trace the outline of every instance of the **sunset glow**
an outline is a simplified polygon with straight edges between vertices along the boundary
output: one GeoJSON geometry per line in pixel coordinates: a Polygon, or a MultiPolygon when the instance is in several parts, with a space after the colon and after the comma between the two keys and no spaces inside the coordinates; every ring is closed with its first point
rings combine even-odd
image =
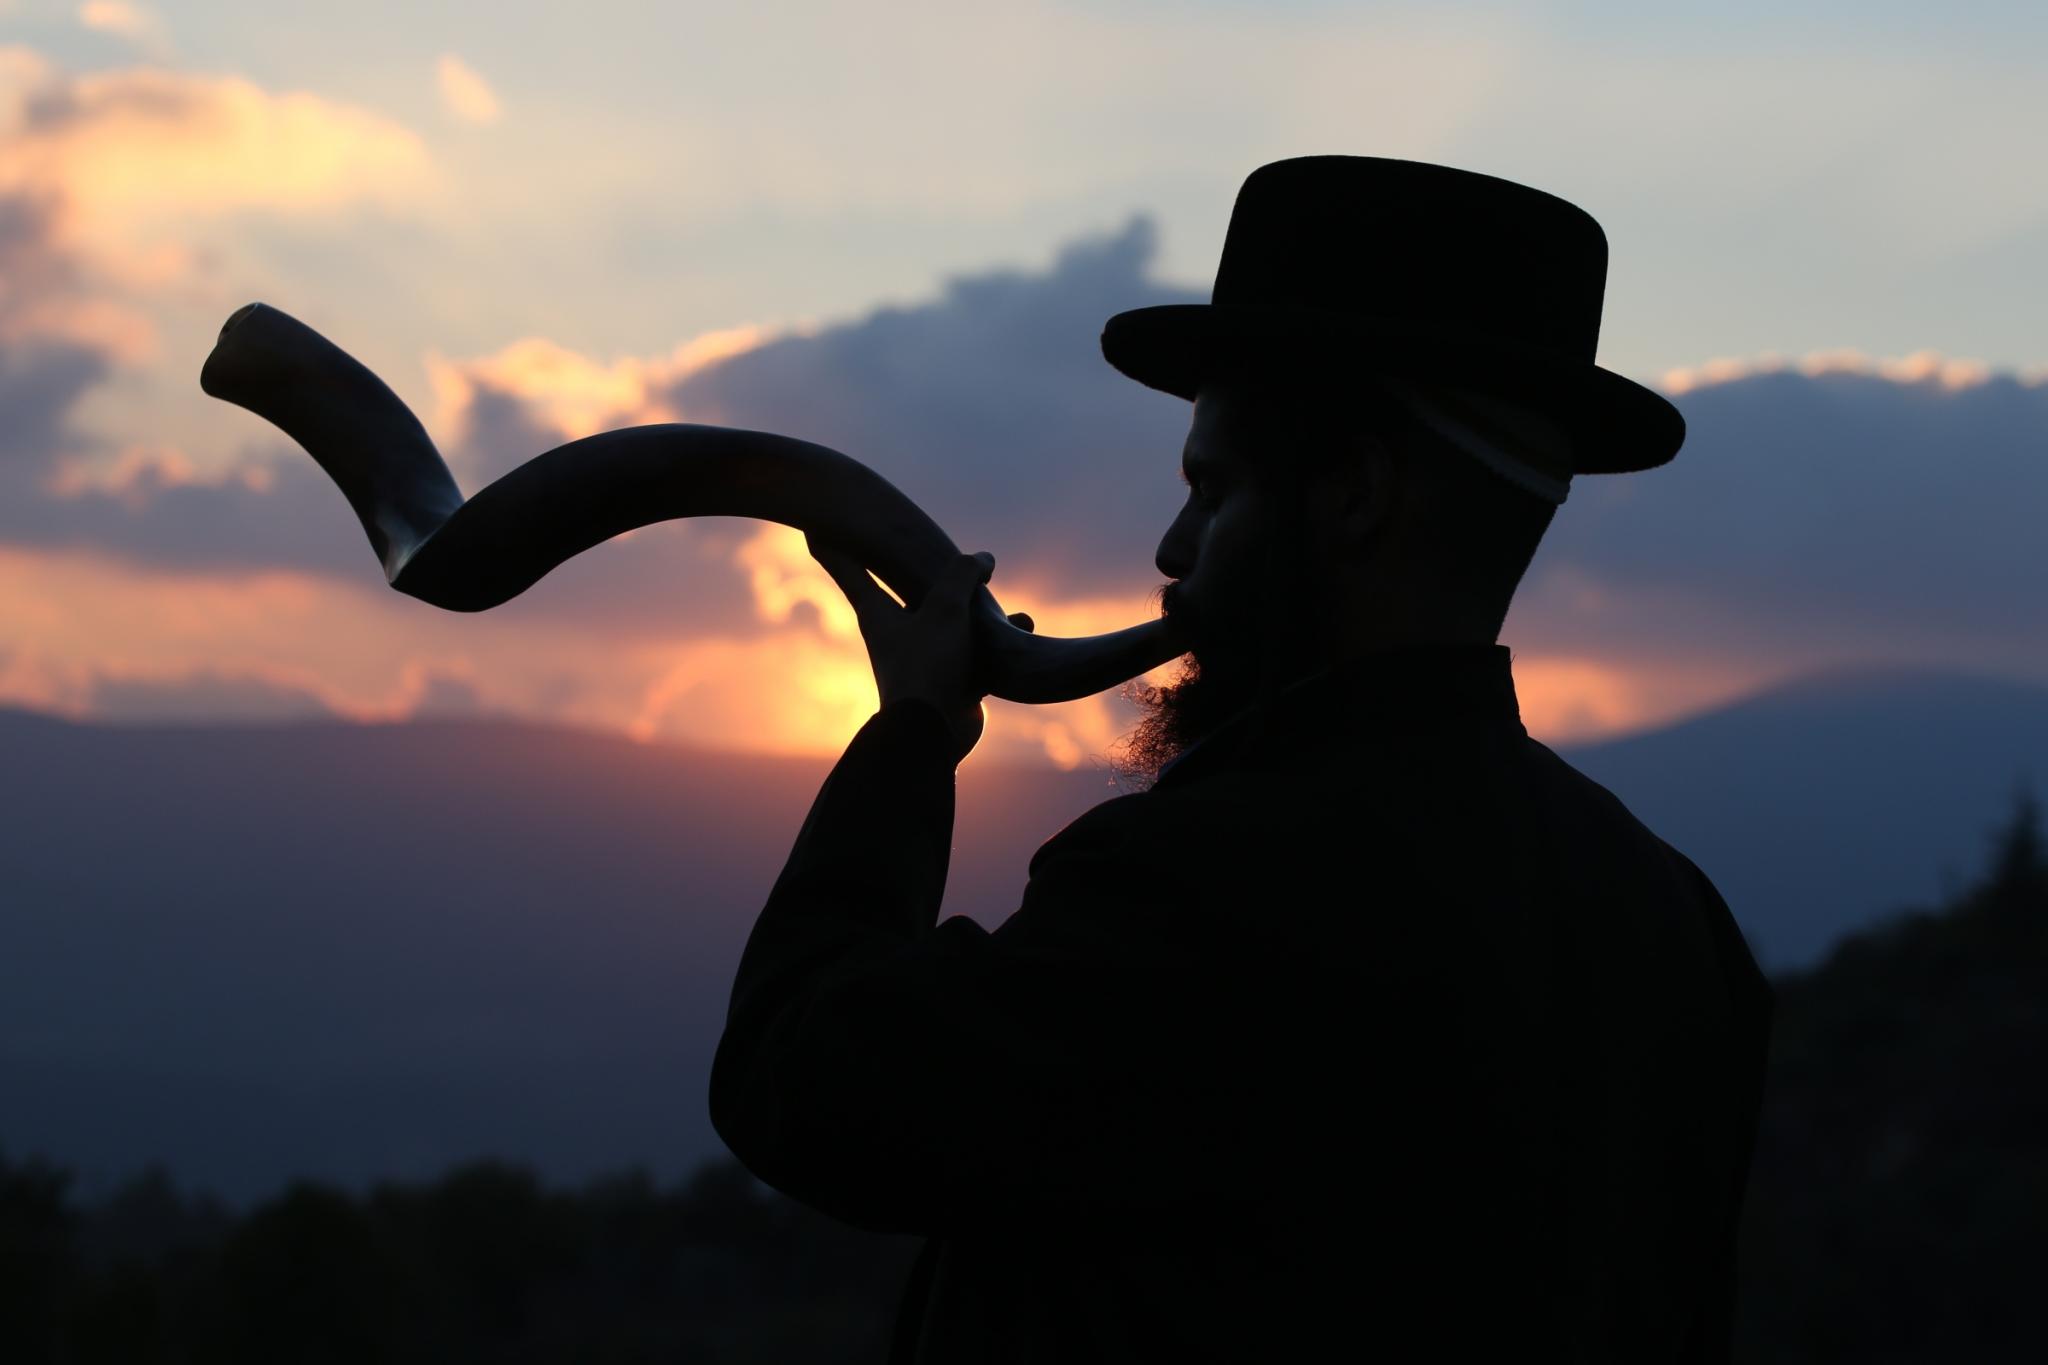
{"type": "MultiPolygon", "coordinates": [[[[1793,360],[1771,353],[1752,358],[1719,357],[1697,366],[1670,370],[1660,377],[1660,388],[1673,396],[1758,375],[1791,372],[1811,377],[1832,374],[1874,375],[1909,385],[1930,382],[1949,392],[1980,386],[1993,378],[1993,368],[1981,360],[1945,357],[1934,350],[1921,350],[1902,357],[1871,357],[1851,347],[1812,352],[1793,360]]],[[[2016,378],[2030,386],[2048,382],[2048,367],[2021,370],[2016,378]]]]}
{"type": "MultiPolygon", "coordinates": [[[[1805,510],[1875,499],[1804,428],[1772,466],[1768,516],[1728,471],[1772,431],[1766,380],[1827,382],[1829,403],[1796,410],[1858,422],[1910,390],[1930,459],[1963,460],[1979,445],[2019,442],[2029,411],[1999,396],[2048,392],[2040,353],[1980,319],[1976,331],[1916,315],[1874,331],[1849,293],[1833,312],[1821,286],[1781,308],[1783,260],[1828,259],[1819,247],[1723,267],[1688,242],[1661,243],[1643,216],[1750,223],[1746,240],[1850,242],[1901,262],[2017,261],[2040,207],[2011,177],[1972,174],[2030,125],[2037,88],[1991,64],[1943,73],[1930,89],[2000,110],[1935,136],[1955,177],[1936,222],[1857,123],[1892,107],[1896,69],[1845,54],[1802,72],[1826,98],[1810,105],[1753,59],[1705,54],[1616,64],[1551,33],[1492,30],[1484,41],[1413,18],[1113,15],[1034,5],[987,22],[926,6],[923,44],[986,39],[1001,58],[967,69],[871,47],[871,23],[821,10],[805,47],[735,14],[719,40],[735,53],[680,80],[649,53],[680,49],[672,29],[621,36],[593,17],[587,53],[538,42],[535,13],[513,6],[504,31],[406,39],[375,63],[319,58],[375,19],[306,14],[314,33],[284,47],[213,17],[109,0],[32,15],[0,46],[0,702],[84,717],[498,714],[623,732],[646,741],[830,755],[876,702],[851,607],[787,527],[671,527],[598,548],[522,599],[477,617],[448,614],[390,592],[337,492],[278,432],[198,391],[198,369],[226,312],[251,298],[332,327],[422,416],[467,492],[562,442],[629,425],[687,420],[779,430],[835,444],[895,482],[957,535],[998,554],[991,591],[1048,635],[1089,635],[1155,618],[1151,548],[1172,513],[1168,478],[1186,410],[1120,379],[1097,353],[1102,319],[1123,307],[1206,298],[1231,192],[1250,166],[1335,146],[1472,163],[1582,200],[1617,231],[1601,362],[1682,400],[1731,401],[1693,429],[1678,461],[1623,489],[1593,483],[1563,513],[1512,636],[1523,709],[1532,732],[1573,742],[1656,726],[1819,667],[1917,659],[2048,676],[1994,586],[1945,599],[1992,603],[1970,621],[1950,608],[1864,603],[1856,587],[1895,571],[1894,545],[1940,496],[1966,497],[1970,479],[1944,479],[1873,515],[1868,541],[1829,541],[1855,522],[1805,510]],[[1676,533],[1712,514],[1731,529],[1689,544],[1698,564],[1666,578],[1631,517],[1641,499],[1676,533]],[[1843,192],[1789,208],[1758,190],[1834,164],[1843,192]],[[1753,106],[1702,121],[1689,94],[1751,90],[1753,106]],[[1614,139],[1615,109],[1653,107],[1642,146],[1614,139]],[[1224,95],[1195,76],[1224,59],[1246,78],[1224,95]],[[787,80],[758,78],[764,53],[792,63],[787,80]],[[1543,138],[1505,109],[1546,110],[1543,138]],[[1057,118],[1045,117],[1048,80],[1061,83],[1057,118]]],[[[976,762],[1099,763],[1135,721],[1116,692],[1050,707],[991,701],[976,762]]],[[[1935,561],[1974,585],[2025,579],[1995,537],[1954,547],[1935,561]]],[[[2024,296],[2024,282],[1972,284],[1986,297],[2024,296]]],[[[1997,445],[1989,470],[2033,467],[1997,445]]],[[[1872,416],[1866,444],[1907,428],[1872,416]]]]}

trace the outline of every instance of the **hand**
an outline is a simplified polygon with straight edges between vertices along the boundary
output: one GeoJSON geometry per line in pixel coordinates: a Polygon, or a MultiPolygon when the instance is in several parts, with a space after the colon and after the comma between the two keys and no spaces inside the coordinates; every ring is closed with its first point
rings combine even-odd
{"type": "MultiPolygon", "coordinates": [[[[985,727],[980,700],[986,694],[976,684],[970,609],[977,589],[991,578],[995,560],[990,553],[960,556],[945,568],[914,611],[898,605],[857,560],[806,537],[807,549],[832,577],[855,610],[874,672],[881,706],[909,696],[930,702],[946,721],[956,740],[953,761],[957,764],[977,743],[985,727]]],[[[1007,618],[1023,630],[1034,628],[1027,614],[1016,613],[1007,618]]]]}

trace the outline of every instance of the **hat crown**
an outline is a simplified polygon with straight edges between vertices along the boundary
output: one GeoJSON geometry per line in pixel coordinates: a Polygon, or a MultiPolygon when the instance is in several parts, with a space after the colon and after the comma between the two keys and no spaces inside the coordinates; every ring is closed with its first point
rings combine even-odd
{"type": "Polygon", "coordinates": [[[1410,324],[1418,330],[1546,351],[1563,359],[1590,363],[1596,354],[1607,263],[1606,235],[1588,213],[1564,199],[1512,181],[1446,166],[1386,158],[1331,155],[1294,158],[1266,164],[1246,178],[1235,201],[1212,293],[1214,306],[1301,309],[1410,324]]]}
{"type": "Polygon", "coordinates": [[[1310,156],[1269,163],[1246,177],[1233,208],[1210,304],[1164,304],[1124,311],[1108,319],[1100,339],[1104,356],[1124,374],[1189,401],[1222,376],[1274,376],[1343,385],[1371,376],[1491,396],[1551,422],[1563,432],[1572,473],[1613,473],[1651,468],[1671,460],[1684,440],[1685,421],[1667,397],[1595,363],[1607,266],[1606,236],[1590,214],[1557,196],[1496,177],[1428,163],[1373,157],[1310,156]]]}

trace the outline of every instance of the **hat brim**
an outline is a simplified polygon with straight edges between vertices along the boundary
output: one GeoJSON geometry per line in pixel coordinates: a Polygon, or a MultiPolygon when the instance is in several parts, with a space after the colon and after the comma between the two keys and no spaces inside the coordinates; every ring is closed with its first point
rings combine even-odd
{"type": "Polygon", "coordinates": [[[1686,423],[1674,405],[1660,394],[1613,371],[1539,351],[1421,327],[1406,321],[1377,324],[1370,319],[1299,309],[1250,308],[1211,304],[1176,304],[1135,309],[1110,317],[1100,338],[1104,356],[1119,371],[1145,385],[1192,401],[1204,384],[1227,374],[1298,366],[1367,374],[1378,371],[1413,379],[1452,382],[1526,404],[1562,426],[1573,442],[1573,473],[1622,473],[1653,468],[1671,461],[1684,441],[1686,423]]]}

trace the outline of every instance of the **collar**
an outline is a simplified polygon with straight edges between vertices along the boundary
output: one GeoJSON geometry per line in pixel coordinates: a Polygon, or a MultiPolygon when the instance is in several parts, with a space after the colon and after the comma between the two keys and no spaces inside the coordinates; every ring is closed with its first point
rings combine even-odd
{"type": "Polygon", "coordinates": [[[1510,649],[1497,644],[1429,646],[1373,652],[1316,670],[1236,714],[1163,766],[1154,786],[1183,781],[1232,758],[1249,759],[1276,753],[1322,755],[1363,742],[1429,736],[1441,742],[1449,732],[1468,737],[1526,737],[1512,680],[1510,649]]]}

